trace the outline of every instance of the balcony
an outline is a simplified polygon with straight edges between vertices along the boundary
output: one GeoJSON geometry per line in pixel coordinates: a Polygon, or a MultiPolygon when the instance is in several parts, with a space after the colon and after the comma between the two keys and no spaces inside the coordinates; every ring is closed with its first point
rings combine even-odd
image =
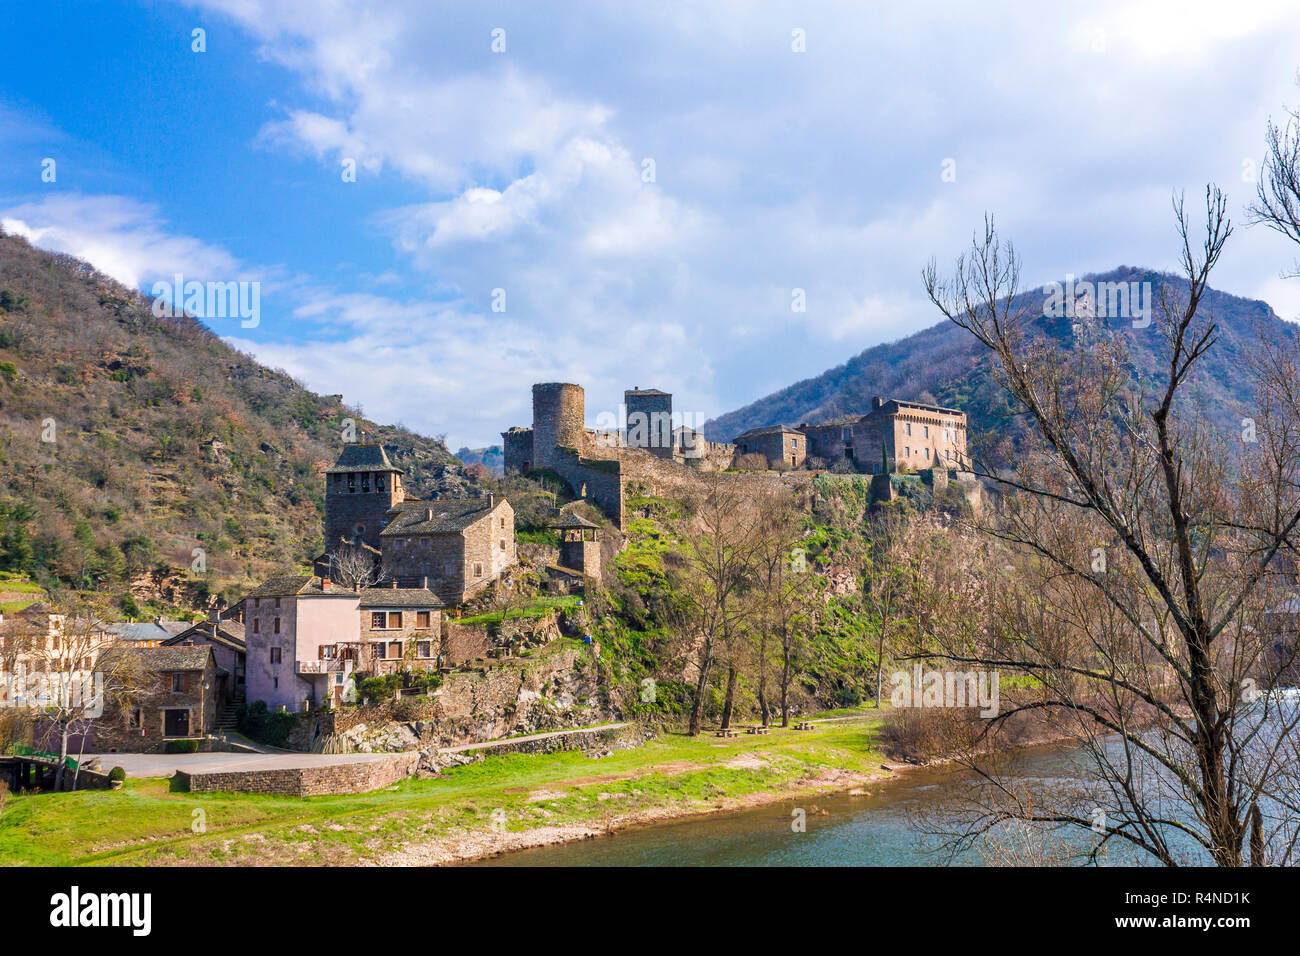
{"type": "Polygon", "coordinates": [[[351,671],[355,662],[348,659],[323,659],[319,660],[296,661],[296,673],[305,675],[316,674],[324,674],[351,671]]]}

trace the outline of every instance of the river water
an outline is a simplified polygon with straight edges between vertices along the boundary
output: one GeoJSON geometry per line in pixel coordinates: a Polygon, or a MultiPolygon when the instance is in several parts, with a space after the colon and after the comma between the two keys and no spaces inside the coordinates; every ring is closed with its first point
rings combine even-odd
{"type": "MultiPolygon", "coordinates": [[[[940,852],[939,838],[919,832],[917,818],[935,819],[969,804],[963,799],[978,782],[970,771],[950,767],[912,770],[868,787],[865,795],[853,796],[844,793],[787,800],[760,808],[638,828],[610,836],[516,852],[478,863],[489,866],[750,866],[909,866],[944,865],[949,859],[940,852]],[[805,810],[806,832],[794,832],[792,809],[805,810]]],[[[1086,765],[1080,752],[1071,747],[1052,746],[1026,749],[1016,755],[1010,774],[1030,785],[1051,788],[1077,784],[1086,765]]],[[[976,848],[951,861],[953,865],[983,865],[985,854],[976,848]]],[[[1064,831],[1059,837],[1077,846],[1091,839],[1085,830],[1064,831]]],[[[1110,863],[1133,863],[1131,858],[1111,856],[1110,863]]]]}

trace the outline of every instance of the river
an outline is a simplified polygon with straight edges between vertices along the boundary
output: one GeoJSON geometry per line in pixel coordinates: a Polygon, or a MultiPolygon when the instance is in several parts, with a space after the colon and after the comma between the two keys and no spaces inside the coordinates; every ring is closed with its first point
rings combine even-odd
{"type": "MultiPolygon", "coordinates": [[[[963,797],[977,781],[968,770],[948,767],[910,770],[867,788],[866,795],[852,796],[845,793],[787,800],[752,810],[711,815],[628,830],[615,835],[515,852],[475,864],[490,866],[920,866],[945,864],[946,858],[938,852],[938,838],[920,834],[916,827],[917,814],[941,815],[964,804],[963,797]],[[794,808],[802,808],[806,814],[806,832],[795,832],[792,826],[794,808]]],[[[1052,788],[1076,784],[1085,765],[1081,753],[1072,747],[1049,746],[1030,748],[1017,754],[1011,774],[1031,785],[1052,788]]],[[[952,861],[957,865],[983,865],[984,856],[977,848],[952,861]]],[[[1092,838],[1086,831],[1074,830],[1060,835],[1076,846],[1092,838]]],[[[1111,863],[1133,863],[1133,858],[1112,854],[1111,863]]]]}

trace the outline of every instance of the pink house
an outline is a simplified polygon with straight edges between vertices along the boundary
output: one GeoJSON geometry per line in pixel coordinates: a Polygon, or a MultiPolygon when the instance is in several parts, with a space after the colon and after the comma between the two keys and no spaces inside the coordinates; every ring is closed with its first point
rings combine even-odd
{"type": "Polygon", "coordinates": [[[330,579],[306,575],[294,575],[272,579],[249,593],[245,601],[246,693],[247,702],[265,701],[269,709],[298,711],[339,702],[349,686],[360,648],[359,593],[332,586],[330,579]]]}

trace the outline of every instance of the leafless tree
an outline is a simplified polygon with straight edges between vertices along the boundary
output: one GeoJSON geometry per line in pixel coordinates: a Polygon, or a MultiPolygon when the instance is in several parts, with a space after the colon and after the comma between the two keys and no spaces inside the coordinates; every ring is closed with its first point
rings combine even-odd
{"type": "Polygon", "coordinates": [[[757,646],[758,686],[757,694],[762,724],[768,727],[771,718],[767,687],[769,660],[774,648],[781,658],[776,676],[782,726],[789,726],[790,690],[797,675],[797,656],[815,617],[811,597],[812,574],[800,544],[802,532],[802,515],[790,493],[782,488],[757,496],[758,522],[753,554],[756,599],[758,606],[751,629],[757,646]]]}
{"type": "Polygon", "coordinates": [[[1232,231],[1221,191],[1206,189],[1204,238],[1196,243],[1180,195],[1174,201],[1183,277],[1162,283],[1155,297],[1155,322],[1146,334],[1163,336],[1163,379],[1149,395],[1131,377],[1123,334],[1113,327],[1088,346],[1065,349],[1034,327],[1034,302],[1019,291],[1019,260],[988,219],[949,279],[941,279],[932,260],[923,276],[934,305],[991,353],[1000,382],[1035,427],[1002,466],[979,466],[1005,493],[1004,506],[982,529],[1006,547],[1005,575],[985,566],[977,589],[990,614],[927,614],[920,624],[931,657],[956,665],[1030,675],[1034,685],[989,723],[987,734],[1019,713],[1049,713],[1082,742],[1095,772],[1087,801],[1059,800],[1047,805],[989,772],[991,800],[960,836],[971,839],[1019,820],[1097,833],[1086,853],[1094,859],[1111,844],[1131,846],[1170,867],[1202,853],[1219,866],[1290,862],[1297,837],[1300,797],[1295,775],[1297,708],[1272,693],[1296,658],[1296,636],[1274,614],[1290,584],[1279,557],[1295,550],[1300,516],[1300,407],[1283,370],[1295,368],[1295,338],[1265,347],[1252,370],[1260,413],[1249,436],[1224,435],[1211,426],[1189,378],[1220,335],[1204,301],[1210,275],[1232,231]]]}
{"type": "Polygon", "coordinates": [[[330,577],[341,586],[350,590],[359,590],[379,585],[391,578],[391,570],[386,564],[382,563],[374,552],[360,545],[345,543],[334,549],[329,556],[330,577]]]}
{"type": "MultiPolygon", "coordinates": [[[[719,475],[708,475],[700,493],[690,502],[672,528],[680,546],[681,565],[673,571],[681,600],[672,610],[673,623],[686,645],[687,655],[696,670],[695,689],[688,731],[693,737],[701,732],[704,706],[710,675],[720,658],[738,645],[751,610],[744,594],[751,581],[756,513],[737,484],[719,475]]],[[[734,693],[737,661],[733,655],[728,662],[728,690],[734,693]]]]}

